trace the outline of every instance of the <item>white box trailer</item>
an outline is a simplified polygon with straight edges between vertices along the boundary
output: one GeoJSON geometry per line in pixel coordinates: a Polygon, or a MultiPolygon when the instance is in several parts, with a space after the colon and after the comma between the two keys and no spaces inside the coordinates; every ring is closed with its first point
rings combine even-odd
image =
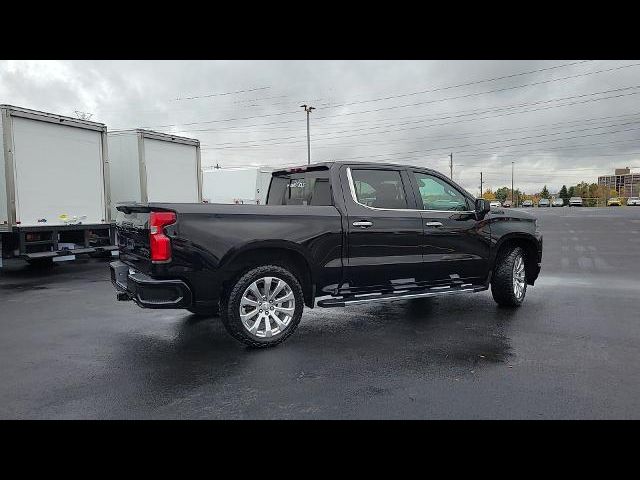
{"type": "Polygon", "coordinates": [[[265,204],[272,173],[275,169],[267,167],[248,167],[244,168],[212,168],[203,170],[203,201],[210,203],[235,204],[265,204]]]}
{"type": "Polygon", "coordinates": [[[108,173],[106,128],[104,124],[7,105],[0,105],[0,258],[21,257],[29,261],[49,260],[69,254],[68,244],[74,244],[74,254],[93,253],[105,253],[115,249],[110,229],[109,178],[108,173]]]}
{"type": "Polygon", "coordinates": [[[202,203],[202,185],[200,161],[200,140],[141,129],[108,132],[109,159],[112,209],[112,219],[116,216],[116,204],[123,202],[143,202],[202,203]]]}

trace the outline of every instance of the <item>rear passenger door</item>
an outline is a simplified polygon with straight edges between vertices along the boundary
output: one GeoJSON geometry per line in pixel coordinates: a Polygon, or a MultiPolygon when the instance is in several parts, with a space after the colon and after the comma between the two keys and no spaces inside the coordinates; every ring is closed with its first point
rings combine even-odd
{"type": "Polygon", "coordinates": [[[414,170],[409,173],[416,193],[418,205],[421,211],[423,234],[420,241],[423,260],[423,274],[430,283],[448,283],[458,278],[477,283],[484,280],[488,272],[490,245],[490,231],[487,222],[477,220],[471,199],[445,178],[434,173],[414,170]]]}
{"type": "Polygon", "coordinates": [[[341,176],[347,211],[347,252],[345,266],[345,279],[351,287],[356,287],[360,290],[377,290],[381,287],[389,287],[393,284],[414,281],[420,273],[422,261],[420,242],[422,235],[421,213],[416,208],[416,201],[407,172],[404,168],[343,166],[341,172],[341,176]]]}

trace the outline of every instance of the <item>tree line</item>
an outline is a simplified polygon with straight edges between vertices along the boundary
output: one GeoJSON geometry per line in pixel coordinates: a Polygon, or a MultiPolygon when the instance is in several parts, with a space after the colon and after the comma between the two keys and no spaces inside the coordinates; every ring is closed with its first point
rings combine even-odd
{"type": "MultiPolygon", "coordinates": [[[[564,184],[556,196],[563,200],[564,205],[568,205],[570,197],[582,197],[585,206],[606,205],[607,200],[618,195],[615,189],[610,189],[605,186],[594,183],[589,184],[583,181],[575,185],[568,187],[564,184]]],[[[517,189],[513,190],[513,196],[510,188],[505,186],[492,191],[491,189],[486,189],[483,193],[482,197],[487,200],[498,200],[502,202],[513,199],[519,206],[524,200],[530,200],[536,204],[542,199],[551,199],[552,196],[545,184],[541,191],[532,194],[528,194],[517,189]]]]}

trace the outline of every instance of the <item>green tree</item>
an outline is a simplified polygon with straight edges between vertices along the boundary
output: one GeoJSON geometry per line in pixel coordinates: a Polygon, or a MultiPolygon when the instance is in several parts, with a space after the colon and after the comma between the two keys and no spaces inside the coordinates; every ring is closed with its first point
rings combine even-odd
{"type": "Polygon", "coordinates": [[[510,193],[510,189],[507,187],[501,187],[494,192],[495,196],[495,198],[502,202],[503,202],[508,198],[510,193]]]}
{"type": "Polygon", "coordinates": [[[568,197],[570,198],[575,196],[575,188],[574,186],[570,186],[567,192],[568,197]]]}
{"type": "Polygon", "coordinates": [[[559,193],[559,197],[563,199],[564,206],[568,204],[569,197],[570,198],[566,185],[563,185],[559,193]]]}
{"type": "Polygon", "coordinates": [[[575,186],[574,192],[574,196],[579,196],[583,198],[585,198],[589,196],[589,184],[583,181],[581,182],[575,186]]]}
{"type": "Polygon", "coordinates": [[[541,197],[549,200],[550,196],[548,189],[546,185],[545,184],[541,192],[541,197]]]}

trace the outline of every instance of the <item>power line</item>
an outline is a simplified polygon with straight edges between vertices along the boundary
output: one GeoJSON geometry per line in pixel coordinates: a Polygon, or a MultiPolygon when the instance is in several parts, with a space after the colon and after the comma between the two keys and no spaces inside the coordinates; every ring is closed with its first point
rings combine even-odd
{"type": "MultiPolygon", "coordinates": [[[[558,108],[571,105],[622,97],[632,95],[640,94],[640,91],[606,97],[587,99],[567,104],[547,106],[528,110],[520,112],[510,112],[482,118],[480,119],[493,118],[535,111],[546,110],[552,108],[558,108]]],[[[320,139],[329,140],[347,138],[357,136],[396,132],[401,131],[412,130],[418,128],[430,128],[436,126],[441,126],[456,123],[462,123],[459,121],[448,122],[426,126],[387,130],[368,133],[363,133],[330,137],[326,137],[320,136],[320,139]]],[[[299,143],[299,141],[291,142],[285,142],[265,143],[271,140],[280,140],[278,139],[265,139],[258,143],[242,145],[245,147],[261,147],[275,145],[289,145],[299,143]]],[[[236,143],[222,143],[220,147],[208,147],[208,149],[220,149],[235,148],[234,145],[239,145],[240,141],[236,143]]],[[[620,89],[614,89],[614,91],[620,91],[640,88],[640,84],[639,86],[628,87],[620,89]]],[[[605,92],[597,92],[589,95],[597,95],[605,92]]],[[[576,98],[586,96],[584,95],[571,97],[576,98]]],[[[342,132],[334,132],[334,135],[342,132]]],[[[547,103],[550,101],[546,101],[542,103],[547,103]]],[[[350,131],[348,129],[345,133],[350,131]]]]}
{"type": "MultiPolygon", "coordinates": [[[[608,132],[604,132],[585,135],[572,136],[540,141],[519,143],[517,144],[499,146],[499,148],[506,148],[514,146],[519,146],[542,143],[549,141],[556,141],[567,140],[577,138],[583,138],[601,135],[605,135],[625,132],[626,131],[638,130],[640,127],[635,127],[633,128],[625,129],[608,132]]],[[[417,153],[433,151],[443,151],[456,150],[457,154],[459,152],[465,152],[465,150],[457,150],[459,148],[475,145],[473,144],[466,144],[466,145],[442,147],[424,150],[418,150],[403,152],[396,152],[400,154],[417,153]]],[[[345,160],[350,159],[367,158],[394,155],[387,153],[382,154],[376,154],[351,157],[344,157],[345,160]]],[[[483,144],[496,143],[494,142],[484,142],[483,144]]],[[[520,140],[518,139],[512,139],[509,141],[516,140],[520,140]]],[[[528,137],[524,137],[519,139],[524,139],[528,137]]],[[[529,138],[536,138],[535,136],[529,138]]]]}
{"type": "MultiPolygon", "coordinates": [[[[555,130],[564,125],[575,124],[606,123],[606,119],[634,117],[638,117],[640,112],[635,112],[637,113],[598,117],[594,117],[586,119],[531,125],[531,127],[522,127],[499,129],[486,130],[477,132],[464,132],[457,135],[441,135],[417,137],[413,137],[409,140],[405,139],[385,140],[371,141],[356,143],[349,143],[349,147],[376,145],[394,143],[412,143],[425,140],[448,139],[458,139],[472,137],[484,137],[490,134],[513,132],[522,131],[536,131],[553,129],[555,130]]],[[[341,146],[341,143],[333,143],[329,144],[326,143],[316,146],[316,148],[336,148],[341,146]]],[[[200,144],[206,149],[212,148],[206,144],[200,144]]]]}
{"type": "Polygon", "coordinates": [[[228,92],[216,93],[195,96],[185,97],[179,97],[172,100],[174,101],[192,100],[196,99],[207,98],[231,95],[245,93],[269,89],[272,87],[268,86],[263,86],[265,87],[260,87],[249,89],[240,90],[228,92]]]}
{"type": "MultiPolygon", "coordinates": [[[[635,63],[618,67],[564,77],[525,84],[480,92],[476,92],[457,96],[418,102],[413,103],[379,108],[372,110],[353,112],[348,112],[340,114],[330,115],[333,116],[343,116],[366,113],[371,113],[379,111],[395,109],[435,103],[488,94],[532,86],[540,85],[563,80],[582,77],[595,74],[632,67],[640,66],[640,63],[635,63]]],[[[327,116],[321,116],[318,118],[327,118],[327,116]]]]}
{"type": "MultiPolygon", "coordinates": [[[[489,113],[492,111],[498,112],[502,110],[513,110],[522,106],[530,106],[548,103],[593,96],[609,93],[618,92],[640,88],[640,85],[633,86],[591,93],[534,102],[499,107],[495,107],[478,114],[489,113]]],[[[566,104],[552,105],[545,107],[526,110],[518,112],[509,112],[487,117],[479,118],[479,120],[529,112],[549,109],[550,108],[558,108],[571,105],[603,100],[640,93],[640,92],[634,92],[626,95],[616,95],[607,97],[586,99],[582,101],[571,102],[566,104]]],[[[461,121],[455,121],[423,126],[417,126],[398,129],[393,129],[360,134],[346,135],[339,137],[329,137],[325,136],[320,138],[327,139],[344,138],[354,136],[388,133],[400,131],[413,130],[417,128],[430,128],[463,122],[461,121]]],[[[247,142],[262,142],[257,145],[269,145],[265,142],[290,139],[299,137],[293,136],[288,137],[278,137],[269,139],[253,140],[247,142]]],[[[336,135],[341,133],[345,133],[371,130],[371,128],[365,128],[361,129],[352,129],[329,133],[328,135],[336,135]]],[[[447,117],[439,117],[443,119],[472,115],[470,114],[461,114],[459,115],[451,115],[447,117]]],[[[244,142],[226,142],[218,145],[231,144],[236,145],[244,142]]],[[[188,130],[180,130],[177,132],[185,132],[188,130]]]]}
{"type": "MultiPolygon", "coordinates": [[[[445,101],[457,98],[465,98],[469,96],[480,95],[542,84],[606,72],[640,65],[640,63],[636,63],[581,74],[538,82],[499,89],[483,92],[478,92],[457,97],[452,97],[424,102],[381,108],[381,109],[321,116],[317,118],[326,118],[338,116],[366,113],[394,108],[401,108],[423,104],[445,101]]],[[[174,127],[182,125],[189,125],[215,123],[242,120],[254,118],[262,118],[265,116],[262,115],[240,118],[212,120],[177,124],[148,126],[143,128],[159,128],[174,127]]],[[[468,84],[481,83],[503,79],[510,76],[503,76],[472,82],[468,84]]],[[[380,98],[357,102],[352,102],[352,104],[359,103],[368,103],[376,101],[382,101],[388,99],[389,97],[380,98]]],[[[441,87],[435,90],[443,90],[451,88],[455,88],[466,85],[464,84],[441,87]]],[[[537,70],[510,75],[514,76],[536,73],[537,70]]],[[[295,113],[295,112],[279,112],[270,116],[281,115],[287,115],[295,113]]],[[[587,61],[580,61],[562,65],[564,67],[575,64],[589,62],[587,61]]],[[[347,105],[345,104],[338,104],[329,108],[335,108],[347,105]]],[[[427,90],[420,92],[412,92],[411,94],[418,94],[428,92],[427,90]]],[[[548,67],[537,71],[543,71],[551,69],[553,67],[548,67]]],[[[556,66],[555,68],[559,68],[562,66],[556,66]]]]}
{"type": "Polygon", "coordinates": [[[402,94],[393,95],[366,100],[344,103],[342,104],[332,105],[332,108],[340,107],[386,100],[411,96],[428,93],[432,93],[457,88],[495,81],[546,71],[591,62],[593,60],[584,60],[534,70],[496,77],[441,87],[402,94]]]}
{"type": "MultiPolygon", "coordinates": [[[[637,138],[628,140],[618,141],[600,143],[584,144],[565,146],[556,146],[550,151],[565,150],[571,150],[589,148],[596,146],[609,146],[615,144],[634,142],[638,142],[637,138]]],[[[430,161],[443,158],[442,154],[400,156],[391,154],[389,158],[394,161],[403,160],[407,160],[430,161]]],[[[491,156],[493,153],[477,154],[466,154],[457,150],[457,154],[466,157],[482,157],[491,156]]],[[[513,152],[521,155],[525,155],[536,152],[527,151],[529,152],[513,152]]],[[[481,166],[476,165],[476,167],[486,168],[486,164],[481,166]]],[[[605,155],[595,155],[595,157],[603,156],[605,155]]],[[[340,160],[347,159],[340,157],[340,160]]],[[[508,155],[499,155],[503,157],[508,155]]]]}

